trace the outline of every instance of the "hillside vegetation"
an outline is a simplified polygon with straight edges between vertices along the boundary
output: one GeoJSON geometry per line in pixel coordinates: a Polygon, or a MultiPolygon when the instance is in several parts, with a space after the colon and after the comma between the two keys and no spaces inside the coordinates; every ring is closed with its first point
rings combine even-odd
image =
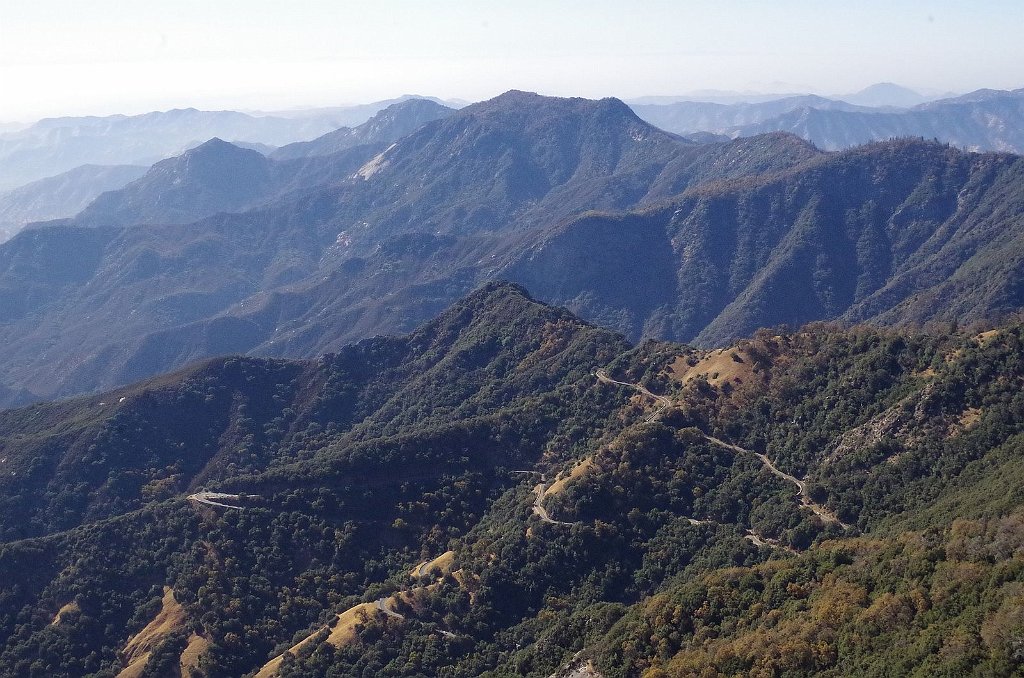
{"type": "Polygon", "coordinates": [[[607,676],[824,674],[1011,675],[1021,669],[1021,465],[1016,454],[1024,424],[1022,326],[1013,323],[982,333],[951,328],[928,336],[903,331],[811,325],[792,333],[762,332],[721,352],[656,341],[631,347],[622,337],[532,300],[519,286],[490,283],[406,337],[369,339],[312,362],[224,357],[104,394],[3,412],[1,429],[0,674],[33,676],[206,675],[549,676],[576,657],[607,676]],[[222,492],[230,509],[188,498],[198,491],[222,492]]]}

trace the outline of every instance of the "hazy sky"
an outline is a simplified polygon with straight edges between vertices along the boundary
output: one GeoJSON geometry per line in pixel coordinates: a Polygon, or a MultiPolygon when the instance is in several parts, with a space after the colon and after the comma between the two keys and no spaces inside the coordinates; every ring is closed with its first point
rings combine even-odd
{"type": "Polygon", "coordinates": [[[771,91],[809,90],[825,94],[854,91],[877,81],[893,81],[924,90],[965,91],[982,87],[1024,87],[1024,1],[795,0],[615,1],[361,0],[0,0],[0,120],[25,120],[45,115],[132,113],[177,107],[267,109],[362,102],[411,93],[477,100],[514,88],[561,95],[633,97],[708,88],[771,91]]]}

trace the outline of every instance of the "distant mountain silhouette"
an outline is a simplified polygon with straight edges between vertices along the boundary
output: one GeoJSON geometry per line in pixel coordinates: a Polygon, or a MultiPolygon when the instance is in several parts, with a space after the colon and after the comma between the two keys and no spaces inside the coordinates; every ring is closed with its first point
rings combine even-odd
{"type": "Polygon", "coordinates": [[[801,108],[761,122],[734,128],[732,134],[751,135],[772,131],[784,131],[799,135],[823,149],[840,149],[880,140],[902,137],[918,137],[936,140],[971,150],[1024,153],[1024,90],[1005,91],[981,90],[964,96],[927,103],[900,112],[868,112],[801,108]]]}
{"type": "Polygon", "coordinates": [[[16,187],[43,178],[56,175],[85,164],[117,165],[121,164],[148,165],[181,152],[213,137],[275,146],[311,139],[339,127],[330,116],[291,118],[249,115],[234,111],[200,111],[192,108],[148,113],[143,115],[44,119],[24,129],[0,135],[0,190],[16,187]]]}
{"type": "Polygon", "coordinates": [[[808,108],[849,111],[868,110],[849,103],[813,95],[802,95],[781,98],[763,102],[742,102],[730,104],[688,101],[659,104],[635,104],[631,106],[638,116],[662,129],[680,134],[700,132],[725,133],[739,126],[757,124],[789,112],[808,108]]]}
{"type": "Polygon", "coordinates": [[[885,107],[908,108],[928,102],[932,99],[910,89],[893,83],[885,82],[871,85],[858,92],[839,96],[837,98],[852,104],[868,107],[885,107]]]}
{"type": "Polygon", "coordinates": [[[58,219],[74,216],[103,192],[119,188],[143,175],[148,168],[142,166],[124,165],[118,166],[84,165],[54,177],[46,178],[0,194],[0,229],[7,227],[12,235],[25,224],[32,222],[58,219]]]}

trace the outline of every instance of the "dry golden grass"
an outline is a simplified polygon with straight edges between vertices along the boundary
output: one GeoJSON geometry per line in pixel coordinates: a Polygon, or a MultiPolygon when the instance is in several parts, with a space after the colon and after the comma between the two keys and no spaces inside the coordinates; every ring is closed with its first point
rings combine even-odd
{"type": "Polygon", "coordinates": [[[454,559],[455,551],[446,551],[432,560],[420,564],[413,568],[410,573],[413,577],[436,576],[440,576],[450,573],[454,559]]]}
{"type": "MultiPolygon", "coordinates": [[[[337,616],[333,624],[327,627],[322,627],[304,638],[290,648],[284,653],[273,658],[256,673],[254,678],[269,678],[275,676],[286,654],[297,655],[302,654],[305,650],[310,649],[315,639],[323,630],[328,629],[329,633],[325,641],[335,647],[343,647],[356,639],[356,627],[377,615],[384,615],[377,608],[375,603],[366,602],[358,604],[346,610],[337,616]]],[[[392,596],[384,604],[393,609],[396,596],[392,596]]],[[[396,618],[388,616],[387,621],[401,621],[396,618]]]]}
{"type": "Polygon", "coordinates": [[[959,417],[957,423],[960,431],[966,431],[978,423],[982,417],[983,411],[979,408],[969,407],[962,412],[959,417]]]}
{"type": "Polygon", "coordinates": [[[61,607],[52,620],[51,625],[59,625],[69,613],[81,611],[76,602],[71,602],[61,607]]]}
{"type": "Polygon", "coordinates": [[[172,632],[182,629],[186,621],[185,609],[176,600],[172,589],[165,586],[161,610],[139,633],[129,639],[121,653],[125,668],[118,674],[118,678],[134,678],[141,675],[153,649],[172,632]]]}
{"type": "Polygon", "coordinates": [[[997,337],[999,333],[999,329],[994,329],[982,332],[975,336],[975,340],[981,345],[984,346],[989,343],[997,337]]]}
{"type": "Polygon", "coordinates": [[[569,483],[579,478],[588,472],[594,465],[593,458],[587,457],[575,465],[567,475],[557,478],[545,491],[543,495],[545,497],[554,496],[560,494],[567,487],[569,483]]]}
{"type": "Polygon", "coordinates": [[[685,385],[696,378],[703,377],[711,384],[717,386],[727,382],[742,382],[749,379],[753,376],[753,360],[751,356],[739,348],[729,348],[710,351],[699,358],[694,366],[689,364],[694,356],[678,356],[670,366],[669,370],[671,377],[685,385]]]}
{"type": "MultiPolygon", "coordinates": [[[[357,627],[371,619],[383,620],[389,624],[401,624],[404,620],[397,616],[387,615],[377,607],[377,602],[364,602],[351,607],[337,616],[332,624],[319,628],[281,654],[270,660],[255,674],[254,678],[271,678],[276,675],[287,654],[298,655],[312,649],[313,641],[324,631],[329,631],[325,641],[335,647],[342,647],[357,640],[357,627]]],[[[411,608],[414,614],[420,614],[423,610],[425,599],[439,588],[441,582],[397,592],[381,601],[381,605],[394,613],[399,602],[411,608]]],[[[454,555],[454,551],[447,551],[426,564],[424,570],[433,567],[433,571],[443,574],[451,574],[462,587],[469,589],[471,602],[475,598],[471,588],[480,580],[476,575],[468,575],[462,570],[451,571],[454,555]]],[[[411,572],[415,575],[417,567],[411,572]]]]}
{"type": "Polygon", "coordinates": [[[359,624],[364,623],[377,613],[375,603],[360,603],[339,615],[326,641],[334,647],[342,647],[353,641],[356,636],[356,628],[359,624]]]}
{"type": "Polygon", "coordinates": [[[188,643],[180,658],[180,663],[181,673],[183,678],[190,678],[198,673],[199,660],[204,653],[209,649],[212,644],[210,640],[193,632],[189,638],[188,643]]]}

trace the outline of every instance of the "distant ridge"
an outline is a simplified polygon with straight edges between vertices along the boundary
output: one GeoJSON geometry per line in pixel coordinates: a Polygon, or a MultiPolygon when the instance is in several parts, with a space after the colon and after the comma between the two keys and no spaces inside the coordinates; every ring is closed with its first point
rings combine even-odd
{"type": "Polygon", "coordinates": [[[360,145],[390,142],[407,135],[427,123],[450,115],[454,110],[429,99],[410,98],[391,105],[373,115],[369,120],[355,128],[342,127],[308,142],[298,142],[284,146],[272,152],[269,156],[277,161],[305,157],[328,155],[360,145]]]}
{"type": "Polygon", "coordinates": [[[776,130],[793,133],[811,141],[821,148],[833,150],[896,137],[919,137],[937,140],[970,150],[1024,153],[1024,95],[1022,91],[979,90],[962,96],[925,103],[906,110],[893,112],[877,112],[826,110],[809,107],[798,109],[758,123],[736,127],[730,132],[734,135],[751,135],[776,130]]]}
{"type": "Polygon", "coordinates": [[[235,111],[204,111],[188,108],[134,115],[91,116],[43,119],[26,128],[0,135],[0,191],[67,171],[84,164],[117,165],[121,164],[148,165],[180,153],[213,137],[274,147],[294,142],[310,140],[347,124],[361,124],[380,109],[371,104],[359,111],[346,113],[347,109],[330,109],[294,117],[279,117],[271,115],[250,115],[235,111]]]}
{"type": "Polygon", "coordinates": [[[7,224],[11,235],[27,223],[52,220],[74,216],[103,192],[120,188],[131,181],[140,177],[147,171],[147,167],[129,165],[117,166],[83,165],[67,172],[22,186],[0,194],[0,225],[7,224]]]}

